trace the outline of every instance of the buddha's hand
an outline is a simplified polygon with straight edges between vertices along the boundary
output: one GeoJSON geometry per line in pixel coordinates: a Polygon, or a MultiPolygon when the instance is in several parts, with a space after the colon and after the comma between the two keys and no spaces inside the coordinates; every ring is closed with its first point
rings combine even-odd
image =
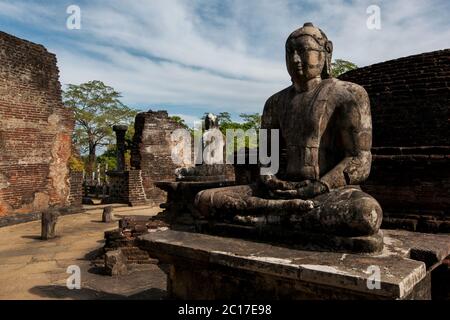
{"type": "Polygon", "coordinates": [[[304,185],[294,190],[277,190],[273,191],[273,195],[283,198],[292,199],[296,198],[303,199],[310,199],[329,191],[327,186],[323,183],[319,181],[315,180],[312,181],[310,180],[303,181],[304,185]]]}
{"type": "Polygon", "coordinates": [[[289,191],[293,190],[294,191],[306,185],[305,181],[301,182],[294,182],[286,181],[279,179],[274,175],[260,175],[260,180],[268,189],[272,191],[277,190],[284,190],[289,191]]]}

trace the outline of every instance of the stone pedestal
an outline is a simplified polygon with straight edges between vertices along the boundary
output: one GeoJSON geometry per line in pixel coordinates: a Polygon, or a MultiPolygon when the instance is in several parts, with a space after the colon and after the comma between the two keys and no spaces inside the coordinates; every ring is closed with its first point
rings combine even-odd
{"type": "Polygon", "coordinates": [[[431,279],[434,271],[450,253],[450,236],[411,233],[404,231],[384,231],[385,239],[385,246],[382,253],[377,255],[347,254],[328,252],[305,251],[244,240],[177,231],[169,230],[160,232],[150,233],[140,237],[140,248],[148,251],[151,256],[171,265],[168,275],[168,293],[172,298],[181,299],[375,299],[431,299],[432,293],[431,279]]]}

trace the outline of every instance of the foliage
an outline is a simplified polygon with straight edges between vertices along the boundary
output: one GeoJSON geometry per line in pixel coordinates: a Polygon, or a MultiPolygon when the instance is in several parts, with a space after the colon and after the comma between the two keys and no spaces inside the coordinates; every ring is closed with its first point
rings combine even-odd
{"type": "Polygon", "coordinates": [[[349,61],[340,59],[336,59],[332,64],[332,75],[333,77],[337,77],[346,72],[355,69],[359,67],[355,64],[349,61]]]}
{"type": "Polygon", "coordinates": [[[188,129],[188,125],[186,124],[184,119],[183,119],[179,116],[170,116],[168,117],[181,125],[186,129],[188,129]]]}
{"type": "Polygon", "coordinates": [[[89,153],[86,169],[90,174],[94,168],[96,155],[96,151],[99,146],[106,146],[111,144],[114,138],[112,127],[117,124],[130,123],[138,112],[126,106],[118,99],[122,96],[111,87],[106,85],[100,81],[95,80],[78,85],[69,84],[66,90],[63,94],[63,98],[65,105],[73,110],[76,124],[73,137],[74,145],[79,148],[82,153],[89,153]]]}
{"type": "Polygon", "coordinates": [[[82,159],[77,157],[73,155],[71,155],[69,159],[69,167],[71,171],[81,172],[83,171],[85,167],[84,163],[82,159]]]}

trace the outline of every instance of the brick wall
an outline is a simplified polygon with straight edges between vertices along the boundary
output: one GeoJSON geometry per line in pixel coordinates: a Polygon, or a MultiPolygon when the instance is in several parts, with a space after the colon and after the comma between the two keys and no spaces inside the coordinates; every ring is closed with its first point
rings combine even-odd
{"type": "Polygon", "coordinates": [[[370,177],[363,187],[379,201],[385,211],[384,227],[400,227],[415,231],[436,232],[450,232],[450,137],[449,132],[450,82],[450,49],[446,49],[407,57],[376,64],[348,72],[339,78],[360,84],[367,90],[371,102],[373,125],[373,162],[370,177]]]}
{"type": "Polygon", "coordinates": [[[143,205],[147,204],[147,198],[143,187],[142,170],[130,170],[128,173],[128,201],[131,206],[136,206],[143,205]]]}
{"type": "Polygon", "coordinates": [[[397,59],[350,71],[340,77],[340,79],[357,83],[363,86],[368,92],[371,102],[373,122],[373,147],[404,147],[427,146],[449,146],[449,120],[450,78],[450,49],[446,49],[397,59]]]}
{"type": "Polygon", "coordinates": [[[47,51],[43,46],[19,39],[0,31],[0,217],[13,214],[26,214],[32,212],[40,212],[51,206],[63,207],[69,205],[69,193],[70,189],[69,178],[68,159],[71,152],[71,136],[74,124],[73,117],[70,111],[64,108],[61,99],[61,90],[59,80],[59,73],[56,63],[56,57],[47,51]]]}
{"type": "Polygon", "coordinates": [[[171,156],[171,134],[174,130],[184,128],[180,124],[170,119],[166,111],[150,111],[137,114],[135,121],[135,133],[133,141],[133,149],[131,155],[131,165],[133,169],[141,170],[142,183],[147,199],[157,204],[161,203],[166,201],[166,193],[161,190],[154,185],[155,181],[169,180],[174,182],[175,178],[174,170],[178,167],[173,163],[171,156]]]}

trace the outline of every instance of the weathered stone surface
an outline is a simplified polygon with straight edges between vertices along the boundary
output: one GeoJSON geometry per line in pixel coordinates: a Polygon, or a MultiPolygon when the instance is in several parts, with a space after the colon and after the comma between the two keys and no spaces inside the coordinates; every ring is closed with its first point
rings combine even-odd
{"type": "Polygon", "coordinates": [[[113,276],[125,275],[128,273],[128,269],[126,263],[126,259],[121,250],[122,249],[116,249],[118,250],[109,251],[105,253],[105,271],[108,275],[113,276]]]}
{"type": "Polygon", "coordinates": [[[175,182],[169,181],[163,181],[155,182],[155,185],[159,188],[167,192],[167,201],[166,203],[159,205],[166,210],[159,216],[171,225],[179,224],[194,225],[196,219],[200,217],[200,215],[194,205],[195,198],[198,193],[203,190],[213,188],[217,188],[234,185],[234,181],[225,179],[217,180],[211,180],[205,179],[203,175],[199,180],[203,181],[179,181],[175,182]]]}
{"type": "Polygon", "coordinates": [[[70,190],[69,199],[68,199],[71,206],[75,208],[81,208],[82,204],[83,194],[83,172],[70,171],[70,190]]]}
{"type": "Polygon", "coordinates": [[[196,231],[201,233],[246,239],[286,246],[293,249],[323,251],[330,251],[346,253],[378,253],[382,251],[384,245],[383,238],[383,233],[381,230],[376,234],[370,236],[356,237],[348,237],[336,236],[325,233],[313,233],[300,230],[287,226],[268,224],[263,224],[255,226],[232,223],[217,223],[213,221],[198,220],[196,223],[196,231]]]}
{"type": "Polygon", "coordinates": [[[293,84],[270,97],[265,104],[261,124],[262,129],[279,130],[280,140],[279,145],[269,145],[269,150],[276,150],[285,158],[280,160],[280,167],[277,172],[267,174],[262,171],[268,168],[262,166],[260,178],[252,184],[200,191],[196,198],[196,208],[208,220],[220,220],[229,217],[241,217],[246,220],[261,220],[270,225],[270,220],[274,220],[276,224],[293,225],[305,232],[331,235],[339,237],[370,237],[378,233],[382,220],[382,209],[375,199],[360,189],[359,184],[363,183],[369,175],[371,167],[372,126],[370,104],[369,98],[364,88],[356,84],[331,78],[331,59],[333,46],[324,33],[310,23],[305,23],[303,27],[296,30],[288,37],[286,44],[286,62],[293,84]],[[273,219],[264,219],[270,215],[273,219]]]}
{"type": "Polygon", "coordinates": [[[166,201],[166,193],[155,186],[155,181],[175,180],[174,172],[177,166],[172,160],[171,154],[173,143],[171,140],[171,135],[175,129],[183,129],[183,126],[175,121],[170,119],[166,111],[150,111],[137,114],[135,121],[135,134],[133,140],[133,148],[131,154],[131,163],[132,169],[140,170],[143,189],[148,200],[156,204],[166,201]]]}
{"type": "Polygon", "coordinates": [[[108,206],[104,208],[102,214],[102,222],[107,223],[108,223],[112,222],[113,218],[113,208],[112,206],[108,206]]]}
{"type": "Polygon", "coordinates": [[[116,134],[117,156],[117,171],[123,171],[126,169],[125,166],[125,136],[127,129],[128,131],[128,126],[124,125],[115,125],[114,127],[113,125],[113,130],[116,134]]]}
{"type": "Polygon", "coordinates": [[[184,299],[259,298],[265,297],[295,299],[413,299],[431,299],[431,287],[430,276],[427,272],[428,257],[424,261],[413,260],[410,255],[417,259],[425,258],[418,252],[429,252],[431,256],[437,257],[439,262],[432,265],[428,270],[441,263],[444,255],[450,253],[450,236],[419,234],[402,231],[385,230],[385,247],[382,253],[377,255],[345,254],[329,252],[302,251],[266,244],[221,237],[169,230],[140,236],[140,248],[149,251],[150,255],[165,263],[173,264],[168,276],[169,280],[168,290],[173,297],[184,299]],[[371,278],[373,266],[380,268],[380,289],[369,289],[367,283],[371,278]],[[208,279],[208,286],[199,286],[193,284],[208,279]]]}
{"type": "Polygon", "coordinates": [[[141,235],[159,230],[163,230],[167,229],[167,225],[163,222],[148,216],[126,216],[119,220],[119,229],[108,231],[105,232],[105,244],[103,248],[104,252],[120,249],[125,258],[125,262],[127,265],[136,264],[152,264],[157,263],[157,260],[150,258],[147,251],[142,250],[137,247],[137,237],[141,235]]]}
{"type": "Polygon", "coordinates": [[[41,239],[43,240],[47,240],[52,239],[56,237],[56,226],[57,220],[59,216],[60,215],[58,211],[54,210],[49,210],[42,213],[41,222],[41,239]]]}
{"type": "Polygon", "coordinates": [[[107,174],[109,178],[109,196],[101,201],[103,204],[114,203],[124,203],[135,206],[145,205],[152,201],[147,199],[143,186],[142,171],[133,169],[122,172],[116,171],[108,171],[107,174]]]}
{"type": "Polygon", "coordinates": [[[71,138],[74,125],[73,113],[64,107],[61,98],[61,89],[58,77],[58,70],[55,56],[47,51],[44,47],[0,32],[0,154],[0,216],[42,212],[53,206],[65,207],[69,205],[69,173],[68,162],[71,152],[71,138]]]}

